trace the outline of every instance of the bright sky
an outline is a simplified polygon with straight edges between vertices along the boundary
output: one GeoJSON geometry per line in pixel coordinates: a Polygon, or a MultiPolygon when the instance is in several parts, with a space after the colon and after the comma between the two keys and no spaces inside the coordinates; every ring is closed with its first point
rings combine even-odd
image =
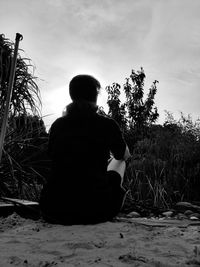
{"type": "MultiPolygon", "coordinates": [[[[24,39],[19,45],[25,52],[24,56],[31,58],[36,67],[36,74],[40,79],[39,84],[42,96],[44,121],[48,127],[56,118],[60,116],[66,104],[70,103],[68,92],[68,83],[74,75],[82,73],[93,74],[101,83],[103,88],[113,82],[123,83],[130,74],[132,69],[138,70],[142,65],[146,74],[146,92],[155,79],[159,80],[158,89],[155,101],[160,115],[160,124],[164,118],[164,110],[171,111],[178,119],[181,111],[185,114],[191,114],[195,120],[200,116],[200,0],[87,0],[0,0],[0,33],[4,33],[6,37],[14,41],[16,32],[22,33],[24,39]]],[[[106,96],[103,89],[98,103],[105,106],[106,96]]]]}

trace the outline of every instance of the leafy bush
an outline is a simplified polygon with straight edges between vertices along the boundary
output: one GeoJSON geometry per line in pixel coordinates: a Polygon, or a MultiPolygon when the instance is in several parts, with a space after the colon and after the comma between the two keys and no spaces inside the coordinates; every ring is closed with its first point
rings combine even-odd
{"type": "Polygon", "coordinates": [[[163,126],[159,125],[155,125],[149,128],[148,134],[146,138],[136,143],[133,152],[133,156],[128,166],[127,170],[125,186],[129,189],[129,199],[132,199],[132,202],[136,202],[151,203],[151,206],[165,209],[173,206],[173,204],[179,201],[200,201],[200,194],[199,196],[200,185],[200,125],[198,121],[193,123],[191,117],[185,118],[182,114],[180,120],[176,121],[173,118],[173,121],[167,118],[163,126]]]}

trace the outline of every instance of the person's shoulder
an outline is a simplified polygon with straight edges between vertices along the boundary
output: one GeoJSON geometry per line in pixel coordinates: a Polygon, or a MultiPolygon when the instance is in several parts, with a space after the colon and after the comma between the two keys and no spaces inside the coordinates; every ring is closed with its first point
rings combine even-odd
{"type": "Polygon", "coordinates": [[[103,115],[99,114],[97,114],[97,117],[100,122],[111,127],[114,126],[118,125],[117,124],[116,121],[108,116],[103,115]]]}
{"type": "Polygon", "coordinates": [[[100,121],[104,122],[108,122],[110,119],[108,116],[97,113],[96,114],[96,118],[100,121]]]}
{"type": "Polygon", "coordinates": [[[65,117],[67,116],[62,116],[64,117],[60,117],[55,120],[51,126],[51,129],[55,128],[59,128],[60,127],[64,124],[65,124],[66,118],[65,117]]]}

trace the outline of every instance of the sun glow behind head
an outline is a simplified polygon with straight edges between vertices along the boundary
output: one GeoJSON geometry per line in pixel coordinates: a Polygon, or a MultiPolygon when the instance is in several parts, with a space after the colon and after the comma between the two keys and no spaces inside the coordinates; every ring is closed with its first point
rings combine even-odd
{"type": "Polygon", "coordinates": [[[107,94],[105,90],[106,84],[103,78],[95,72],[88,68],[79,68],[72,72],[69,75],[66,80],[66,84],[61,87],[54,89],[47,93],[43,99],[45,102],[44,109],[43,107],[44,120],[47,130],[48,130],[53,122],[58,118],[62,116],[64,111],[65,111],[67,105],[72,102],[72,101],[69,94],[69,83],[71,79],[75,76],[79,74],[88,74],[93,76],[100,82],[101,86],[97,102],[97,105],[102,106],[106,111],[107,109],[106,101],[107,97],[107,94]]]}

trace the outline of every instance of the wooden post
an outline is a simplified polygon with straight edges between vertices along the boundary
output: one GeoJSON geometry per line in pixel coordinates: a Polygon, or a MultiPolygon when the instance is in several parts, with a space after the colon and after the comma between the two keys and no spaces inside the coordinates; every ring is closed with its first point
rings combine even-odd
{"type": "Polygon", "coordinates": [[[15,45],[14,50],[14,54],[12,60],[10,73],[9,80],[8,90],[6,98],[6,101],[4,113],[2,125],[0,135],[0,164],[1,162],[2,154],[4,142],[5,137],[6,133],[7,124],[9,112],[10,107],[10,103],[12,95],[13,83],[14,83],[15,73],[17,58],[19,43],[23,38],[23,37],[20,33],[16,33],[15,45]]]}

